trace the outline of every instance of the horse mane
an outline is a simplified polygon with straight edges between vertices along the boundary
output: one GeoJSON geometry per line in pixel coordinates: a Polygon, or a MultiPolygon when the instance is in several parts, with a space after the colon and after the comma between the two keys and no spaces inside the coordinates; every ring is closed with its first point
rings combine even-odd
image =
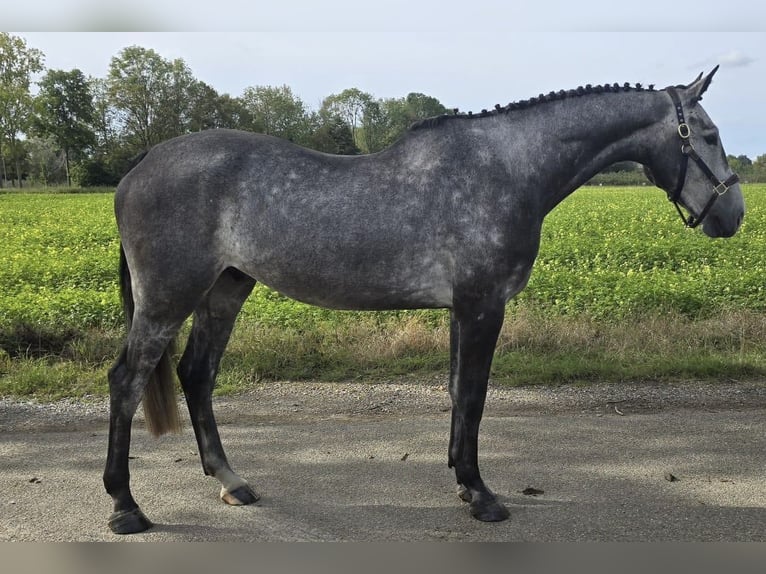
{"type": "Polygon", "coordinates": [[[577,89],[554,91],[525,100],[510,103],[505,106],[497,105],[491,110],[484,109],[479,113],[468,112],[463,114],[458,108],[454,108],[451,114],[444,114],[417,121],[410,126],[410,131],[430,128],[439,126],[448,121],[459,119],[470,119],[505,114],[513,111],[531,108],[542,104],[594,94],[629,92],[656,91],[653,83],[645,87],[638,82],[634,86],[628,83],[622,84],[615,83],[595,86],[588,84],[577,89]]]}

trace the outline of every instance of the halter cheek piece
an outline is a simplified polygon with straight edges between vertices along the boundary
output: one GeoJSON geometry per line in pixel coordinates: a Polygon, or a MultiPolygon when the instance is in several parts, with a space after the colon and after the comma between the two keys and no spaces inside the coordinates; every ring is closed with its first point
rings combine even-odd
{"type": "Polygon", "coordinates": [[[691,132],[690,127],[686,122],[680,97],[674,88],[670,87],[666,89],[673,102],[678,120],[678,134],[681,140],[681,149],[682,157],[679,175],[674,193],[668,195],[669,200],[673,203],[686,227],[694,228],[701,224],[718,198],[727,192],[729,188],[739,181],[738,175],[734,173],[724,181],[719,180],[706,163],[697,153],[690,140],[691,132]],[[691,158],[713,184],[713,194],[698,216],[691,215],[685,216],[679,204],[681,195],[686,179],[689,158],[691,158]]]}

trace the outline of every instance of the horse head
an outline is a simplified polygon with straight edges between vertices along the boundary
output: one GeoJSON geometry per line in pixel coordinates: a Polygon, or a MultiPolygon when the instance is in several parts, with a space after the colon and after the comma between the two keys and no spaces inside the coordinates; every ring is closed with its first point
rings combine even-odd
{"type": "Polygon", "coordinates": [[[701,224],[705,234],[711,237],[729,237],[735,234],[743,219],[745,208],[738,177],[729,167],[718,129],[700,103],[718,67],[706,76],[700,75],[690,85],[665,88],[672,107],[663,123],[661,143],[654,150],[649,164],[645,166],[645,174],[656,185],[666,191],[670,200],[675,204],[687,227],[696,227],[701,224]],[[685,216],[679,206],[683,206],[691,215],[685,216]]]}

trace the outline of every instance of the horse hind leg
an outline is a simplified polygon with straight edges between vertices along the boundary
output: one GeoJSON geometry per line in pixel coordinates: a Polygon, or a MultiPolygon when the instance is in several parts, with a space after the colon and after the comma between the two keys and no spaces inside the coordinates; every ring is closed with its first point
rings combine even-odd
{"type": "Polygon", "coordinates": [[[178,368],[178,373],[184,392],[198,445],[203,469],[206,475],[215,477],[222,485],[220,498],[229,505],[244,505],[256,502],[260,497],[250,486],[231,469],[221,442],[212,407],[212,394],[220,361],[230,336],[236,317],[255,284],[253,279],[231,267],[224,271],[212,288],[195,310],[192,328],[186,348],[178,368]]]}
{"type": "Polygon", "coordinates": [[[127,341],[118,359],[109,372],[110,402],[109,440],[106,466],[103,478],[106,491],[113,498],[114,510],[109,522],[111,530],[118,534],[128,534],[144,531],[153,525],[140,510],[131,493],[129,483],[129,455],[132,421],[145,389],[180,327],[180,322],[165,325],[149,321],[139,315],[134,319],[127,341]]]}

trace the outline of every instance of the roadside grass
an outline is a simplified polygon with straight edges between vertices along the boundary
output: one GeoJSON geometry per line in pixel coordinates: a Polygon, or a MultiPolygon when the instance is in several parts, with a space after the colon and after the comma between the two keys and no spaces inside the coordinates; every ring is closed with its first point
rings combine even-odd
{"type": "MultiPolygon", "coordinates": [[[[647,315],[628,318],[617,324],[594,318],[543,315],[534,309],[509,310],[498,344],[491,377],[494,383],[506,386],[546,384],[612,382],[667,382],[683,380],[723,381],[763,379],[766,375],[766,321],[760,312],[734,310],[697,321],[680,314],[647,315]]],[[[240,319],[222,361],[216,394],[227,394],[252,390],[262,381],[282,380],[343,381],[354,380],[365,383],[442,376],[446,385],[449,369],[447,312],[439,323],[416,314],[380,320],[372,315],[354,315],[354,320],[320,324],[306,330],[296,327],[280,328],[240,319]]],[[[73,337],[50,353],[32,345],[0,354],[0,396],[28,397],[43,400],[108,394],[107,370],[119,351],[123,335],[121,329],[92,329],[73,337]]],[[[179,339],[179,352],[183,350],[187,326],[179,339]]]]}

